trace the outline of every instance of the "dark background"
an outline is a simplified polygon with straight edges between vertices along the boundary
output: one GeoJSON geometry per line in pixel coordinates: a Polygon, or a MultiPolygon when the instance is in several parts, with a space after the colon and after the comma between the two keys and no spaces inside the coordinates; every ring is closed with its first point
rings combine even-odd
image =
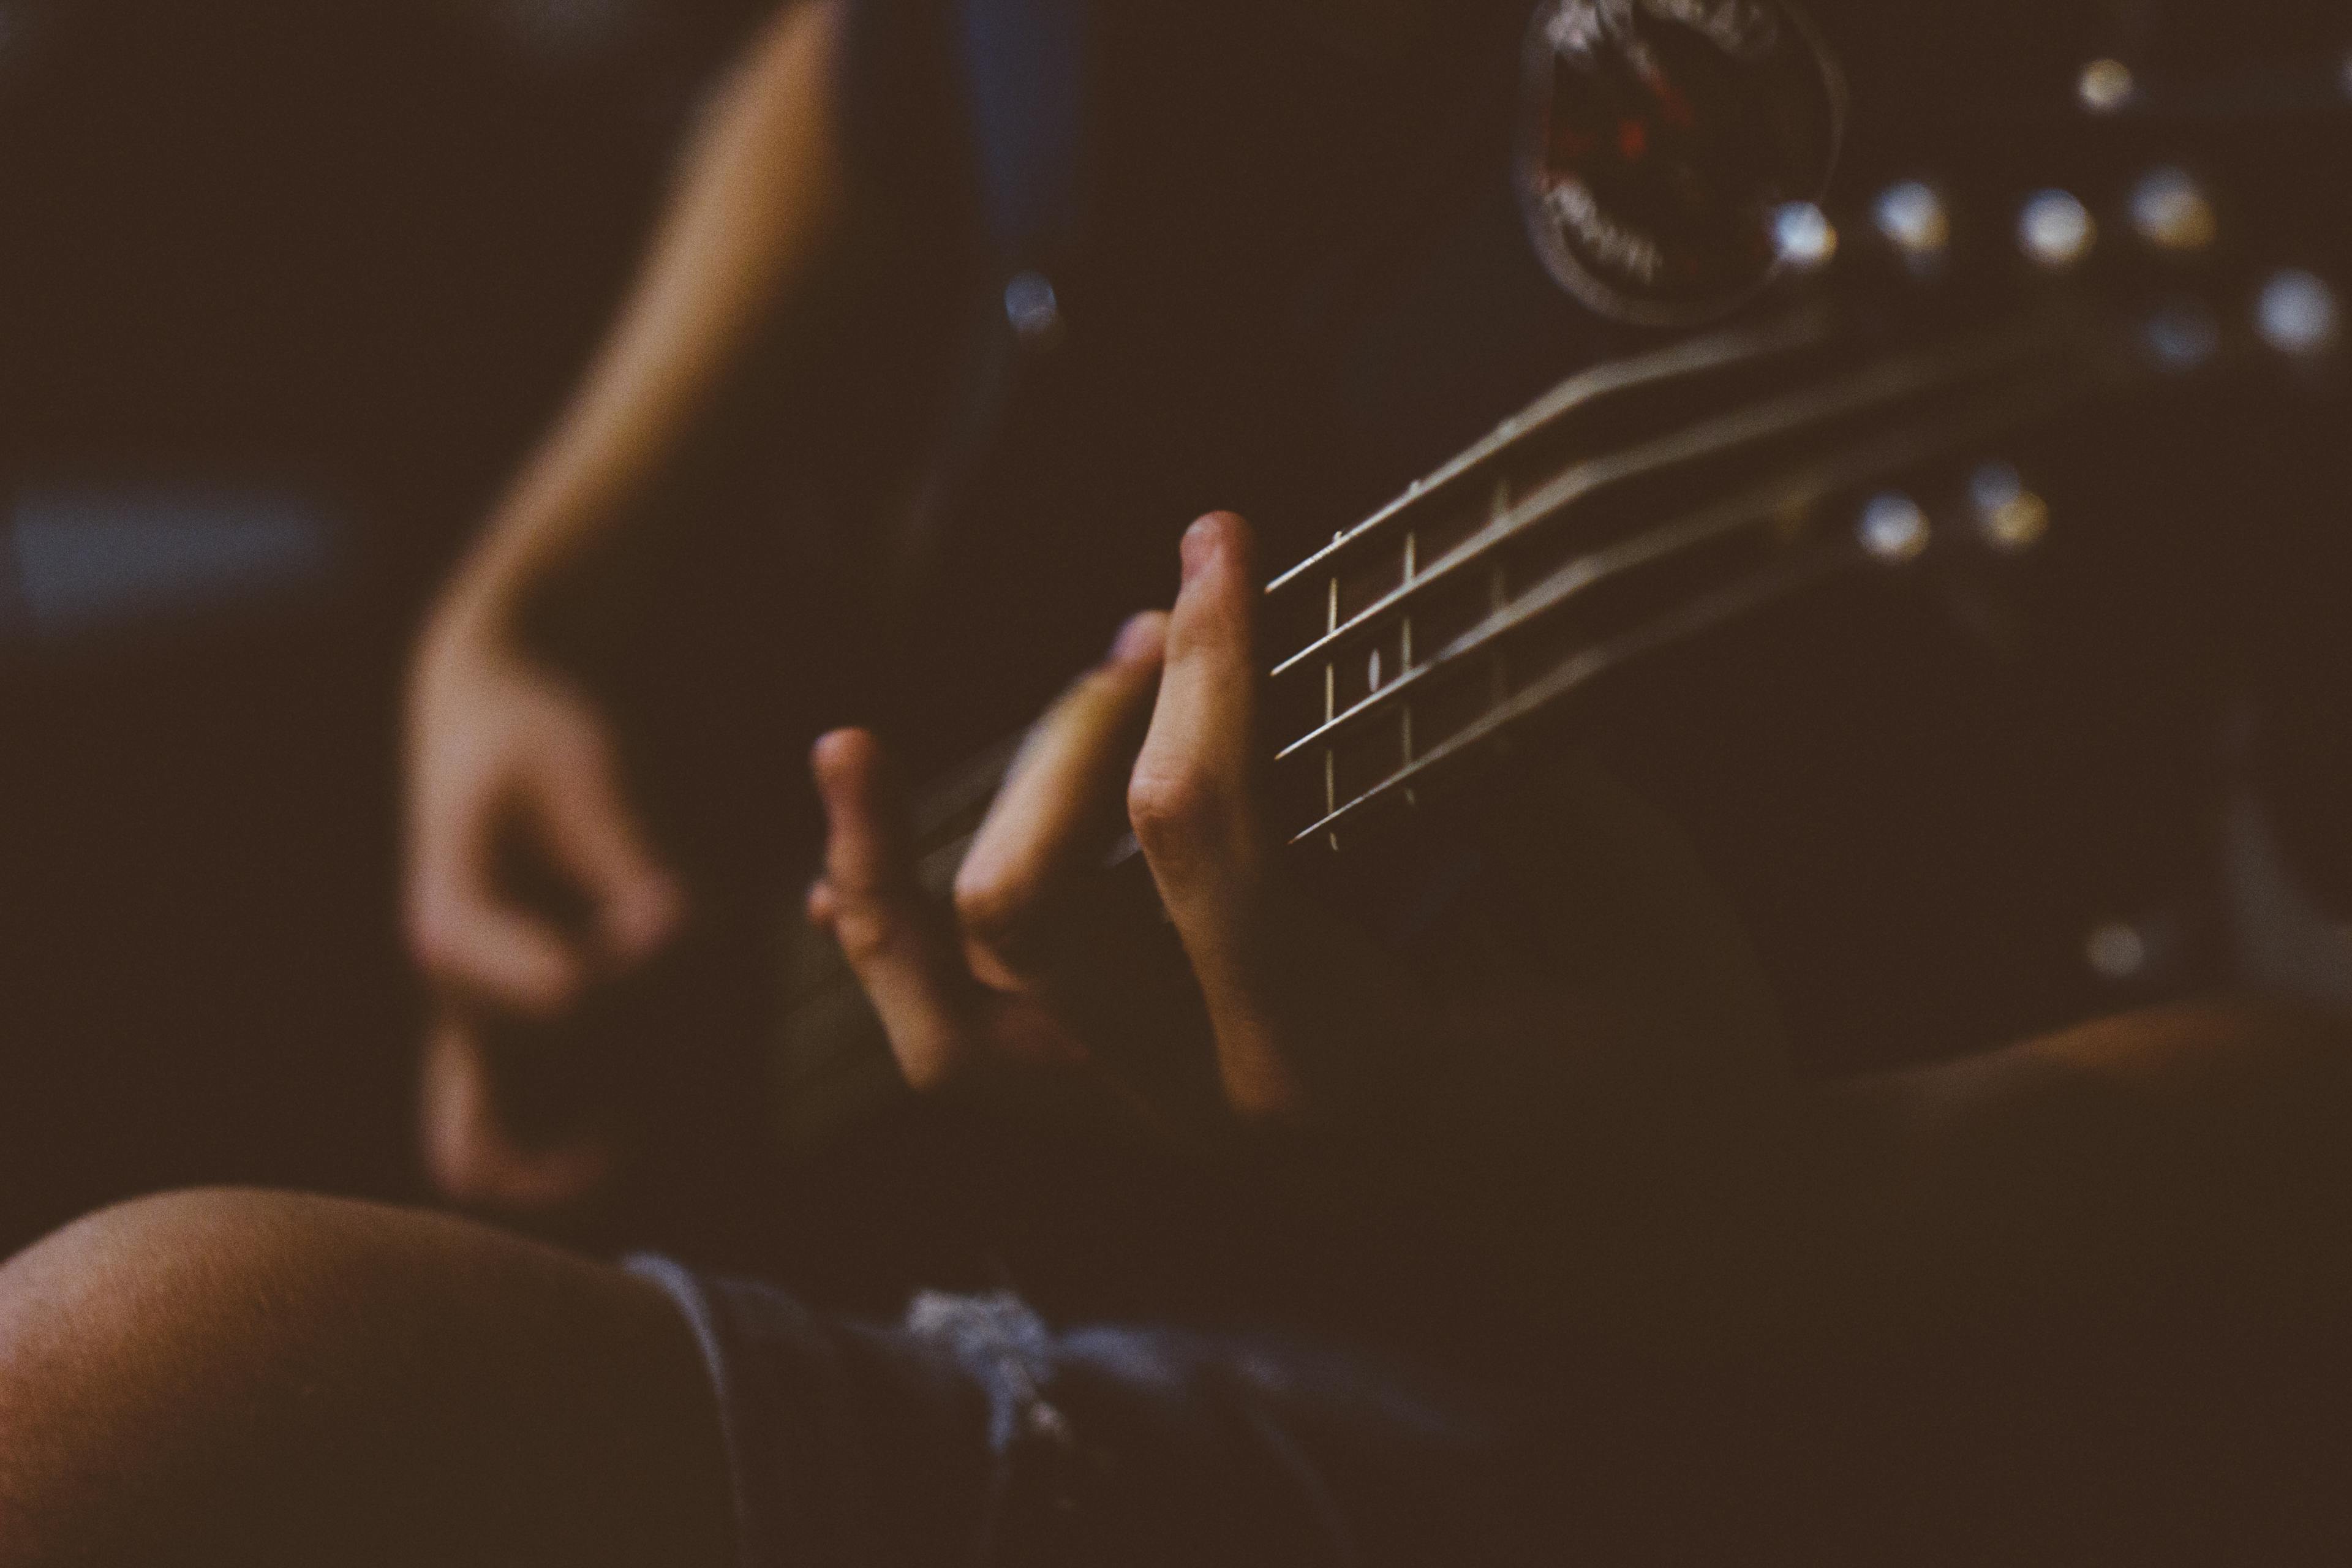
{"type": "MultiPolygon", "coordinates": [[[[0,1253],[110,1198],[190,1183],[244,1182],[416,1197],[410,1133],[417,1004],[396,931],[397,698],[414,626],[433,588],[577,376],[625,287],[697,106],[772,0],[0,0],[0,1253]]],[[[2343,488],[2295,494],[2315,448],[2341,457],[2339,398],[2279,421],[2271,402],[2216,411],[2179,446],[2235,455],[2192,496],[2140,449],[2096,453],[2097,494],[2059,500],[2057,648],[2008,660],[1985,651],[1973,610],[1922,589],[1860,597],[1843,617],[1794,613],[1649,707],[1660,789],[1741,891],[1815,1069],[1961,1050],[2238,976],[2210,831],[2220,802],[2260,794],[2294,863],[2352,887],[2340,808],[2347,643],[2343,488]],[[2218,552],[2153,570],[2148,521],[2163,510],[2226,520],[2218,552]],[[2085,934],[2128,919],[2151,950],[2147,974],[2115,984],[2085,967],[2085,934]],[[2206,641],[2243,651],[2224,681],[2186,666],[2206,641]]],[[[1866,9],[1868,52],[1921,119],[2004,75],[2134,38],[2095,6],[1866,9]]],[[[683,849],[689,868],[745,858],[742,825],[775,817],[777,760],[739,734],[743,693],[682,678],[708,650],[636,677],[712,749],[668,759],[729,797],[716,813],[668,803],[667,826],[722,823],[683,849]]],[[[2221,153],[2236,200],[2341,241],[2346,141],[2200,116],[2191,144],[2221,153]]],[[[2335,56],[2342,23],[2326,7],[2273,0],[2258,29],[2215,7],[2170,6],[2156,65],[2185,79],[2335,56]]],[[[2074,120],[2019,121],[1972,153],[2039,169],[2087,137],[2074,120]]],[[[768,582],[730,559],[671,585],[678,605],[763,605],[768,582]]],[[[670,1118],[707,1154],[719,1108],[697,1103],[670,1118]]],[[[2067,79],[2053,67],[2027,84],[2063,106],[2067,79]]],[[[665,1014],[670,1039],[717,1035],[665,1014]]],[[[756,479],[725,503],[764,506],[756,479]]]]}
{"type": "Polygon", "coordinates": [[[581,368],[627,280],[680,140],[714,75],[768,8],[761,0],[59,0],[0,7],[0,1253],[110,1197],[191,1182],[269,1182],[399,1196],[416,1189],[408,1142],[415,1007],[395,928],[396,694],[410,633],[434,584],[581,368]]]}

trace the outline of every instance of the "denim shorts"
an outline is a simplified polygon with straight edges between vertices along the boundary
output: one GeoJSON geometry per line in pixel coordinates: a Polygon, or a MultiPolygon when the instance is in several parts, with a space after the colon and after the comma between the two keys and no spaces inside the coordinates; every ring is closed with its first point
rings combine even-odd
{"type": "Polygon", "coordinates": [[[670,1294],[696,1331],[716,1385],[732,1467],[743,1568],[911,1568],[915,1565],[1105,1563],[1230,1568],[1239,1565],[1484,1568],[1560,1561],[1559,1473],[1526,1450],[1480,1397],[1390,1359],[1272,1335],[1205,1333],[1162,1326],[1051,1329],[1015,1296],[919,1296],[895,1326],[823,1317],[776,1288],[699,1275],[663,1258],[635,1258],[627,1267],[670,1294]]]}

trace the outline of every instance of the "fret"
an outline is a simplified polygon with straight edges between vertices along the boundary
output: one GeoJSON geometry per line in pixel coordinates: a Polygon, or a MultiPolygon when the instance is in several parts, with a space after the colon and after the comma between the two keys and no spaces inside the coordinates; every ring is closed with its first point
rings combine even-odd
{"type": "Polygon", "coordinates": [[[1673,491],[1703,493],[1724,483],[1707,463],[1774,453],[1778,447],[1800,439],[1832,440],[1853,423],[1939,395],[1965,391],[1970,382],[2063,356],[2071,338],[2056,323],[2032,322],[2007,332],[1948,342],[1879,363],[1822,385],[1812,384],[1643,445],[1574,463],[1498,516],[1493,513],[1435,562],[1423,564],[1410,586],[1400,582],[1275,666],[1275,678],[1381,632],[1383,621],[1475,565],[1494,567],[1496,550],[1558,518],[1570,508],[1615,500],[1623,515],[1636,519],[1671,499],[1630,494],[1649,481],[1673,491]]]}
{"type": "MultiPolygon", "coordinates": [[[[1278,783],[1315,757],[1314,806],[1290,793],[1299,840],[1338,845],[1340,828],[1391,795],[1414,805],[1432,770],[1475,744],[1503,740],[1514,721],[1627,658],[1713,622],[1704,607],[1758,603],[1742,585],[1772,583],[1798,558],[1853,565],[1864,557],[1849,537],[1826,547],[1811,521],[1854,489],[2037,418],[2117,373],[2116,338],[2064,311],[2035,308],[1980,329],[1875,353],[1856,365],[1817,354],[1811,375],[1783,381],[1784,357],[1763,393],[1627,447],[1562,451],[1574,425],[1553,422],[1549,444],[1518,445],[1499,432],[1473,469],[1409,495],[1387,532],[1345,531],[1318,558],[1316,626],[1271,672],[1276,729],[1278,783]],[[1308,668],[1320,671],[1312,716],[1284,697],[1308,668]],[[1478,479],[1474,505],[1464,491],[1467,472],[1478,479]]],[[[1295,595],[1296,572],[1269,589],[1275,607],[1295,595]]]]}
{"type": "MultiPolygon", "coordinates": [[[[1494,640],[1490,661],[1491,704],[1498,709],[1510,699],[1511,669],[1508,644],[1498,637],[1494,640]]],[[[1489,619],[1507,613],[1510,598],[1508,563],[1500,551],[1496,551],[1487,581],[1487,608],[1489,619]]],[[[1489,511],[1490,528],[1499,528],[1511,516],[1512,490],[1508,476],[1498,477],[1493,490],[1489,511]]]]}
{"type": "MultiPolygon", "coordinates": [[[[1277,577],[1267,588],[1261,635],[1278,660],[1264,689],[1275,826],[1303,851],[1359,846],[1367,819],[1422,798],[1458,763],[1490,755],[1525,722],[1622,670],[1850,572],[1907,569],[1874,557],[1853,530],[1871,497],[1899,489],[1937,525],[1976,530],[1967,484],[1987,461],[2032,460],[2012,443],[2082,404],[2123,406],[2157,384],[2207,386],[2216,366],[2260,361],[2314,370],[2329,340],[2284,342],[2268,319],[2272,294],[2290,274],[2273,279],[2257,331],[2242,310],[2245,278],[2234,256],[2207,277],[2168,267],[2155,296],[2144,269],[1985,279],[1961,291],[1906,268],[1738,325],[1575,374],[1404,494],[1277,577]],[[2185,360],[2164,332],[2163,300],[2175,292],[2211,310],[2215,331],[2185,360]]],[[[946,889],[1015,750],[1008,746],[953,782],[917,820],[918,879],[935,893],[946,889]]],[[[1138,889],[1151,885],[1130,832],[1103,858],[1138,889]]],[[[796,1007],[855,988],[831,949],[830,982],[795,986],[796,1007]]]]}
{"type": "MultiPolygon", "coordinates": [[[[1279,593],[1300,582],[1320,579],[1343,559],[1362,552],[1409,512],[1423,519],[1431,508],[1500,456],[1571,424],[1579,440],[1587,447],[1627,437],[1613,426],[1637,422],[1636,416],[1671,421],[1673,413],[1654,406],[1662,395],[1672,394],[1676,403],[1688,395],[1688,384],[1745,366],[1767,369],[1792,353],[1823,347],[1836,341],[1833,318],[1825,307],[1811,303],[1785,316],[1687,342],[1634,358],[1601,364],[1571,377],[1363,522],[1337,535],[1330,544],[1275,579],[1267,592],[1279,593]]],[[[1425,548],[1423,562],[1442,552],[1425,548]]]]}
{"type": "MultiPolygon", "coordinates": [[[[1673,519],[1612,545],[1568,559],[1546,576],[1514,594],[1495,594],[1488,616],[1448,643],[1429,652],[1423,663],[1383,690],[1282,748],[1276,761],[1286,763],[1307,747],[1329,748],[1343,733],[1378,717],[1382,704],[1410,705],[1439,670],[1496,647],[1538,618],[1591,599],[1622,578],[1697,552],[1741,531],[1788,535],[1780,542],[1795,542],[1803,519],[1821,510],[1832,497],[1857,498],[1874,484],[1946,455],[1965,452],[2018,426],[2047,417],[2087,389],[2085,378],[2055,377],[2032,389],[2003,388],[1965,413],[1905,426],[1835,458],[1773,479],[1738,496],[1673,519]]],[[[1602,617],[1588,607],[1585,623],[1602,617]]]]}
{"type": "MultiPolygon", "coordinates": [[[[1324,786],[1327,812],[1336,816],[1338,805],[1338,757],[1336,746],[1326,748],[1324,758],[1324,786]]],[[[1335,656],[1326,661],[1324,668],[1324,705],[1327,728],[1336,719],[1338,709],[1337,665],[1335,656]]],[[[1340,623],[1342,585],[1339,576],[1335,573],[1329,579],[1328,597],[1327,635],[1337,630],[1340,623]]],[[[1335,832],[1329,837],[1329,847],[1336,852],[1339,846],[1335,832]]]]}
{"type": "MultiPolygon", "coordinates": [[[[1402,703],[1400,716],[1400,765],[1409,770],[1415,763],[1414,736],[1414,707],[1410,692],[1402,703]]],[[[1409,608],[1402,619],[1400,680],[1408,680],[1415,674],[1414,617],[1409,608]]],[[[1408,529],[1405,540],[1404,584],[1410,587],[1417,574],[1419,550],[1419,530],[1408,529]]],[[[1408,805],[1418,805],[1417,797],[1409,790],[1406,796],[1408,805]]]]}
{"type": "Polygon", "coordinates": [[[1641,656],[1685,640],[1817,582],[1853,561],[1853,552],[1822,546],[1787,559],[1681,605],[1608,643],[1590,648],[1516,692],[1501,708],[1490,710],[1427,752],[1412,765],[1374,784],[1294,837],[1293,843],[1335,837],[1341,826],[1373,808],[1392,793],[1407,789],[1435,768],[1502,736],[1513,725],[1584,687],[1601,675],[1641,656]]]}

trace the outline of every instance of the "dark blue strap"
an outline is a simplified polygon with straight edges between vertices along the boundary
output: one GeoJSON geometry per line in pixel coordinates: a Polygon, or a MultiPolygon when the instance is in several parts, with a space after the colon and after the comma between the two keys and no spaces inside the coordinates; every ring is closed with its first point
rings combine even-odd
{"type": "Polygon", "coordinates": [[[984,211],[990,239],[1008,271],[1042,263],[1066,250],[1079,222],[1081,152],[1085,134],[1086,0],[960,0],[961,26],[984,211]]]}

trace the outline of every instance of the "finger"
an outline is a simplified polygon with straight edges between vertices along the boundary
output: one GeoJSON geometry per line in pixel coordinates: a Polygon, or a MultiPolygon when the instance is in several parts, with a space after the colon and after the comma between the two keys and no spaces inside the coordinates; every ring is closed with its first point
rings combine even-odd
{"type": "Polygon", "coordinates": [[[421,1091],[419,1136],[427,1176],[443,1197],[467,1207],[516,1215],[543,1214],[580,1203],[607,1183],[613,1176],[618,1154],[609,1140],[592,1136],[545,1149],[526,1149],[509,1134],[499,1113],[498,1098],[482,1043],[470,1026],[453,1015],[437,1020],[427,1037],[421,1091]]]}
{"type": "Polygon", "coordinates": [[[955,900],[967,961],[980,981],[1001,991],[1024,991],[1034,973],[1037,925],[1049,916],[1059,886],[1084,868],[1086,857],[1114,838],[1125,775],[1151,705],[1165,641],[1166,616],[1153,612],[1128,622],[1106,663],[1079,679],[1031,731],[957,875],[955,900]]]}
{"type": "Polygon", "coordinates": [[[551,742],[544,764],[530,774],[538,813],[551,855],[589,896],[600,936],[613,955],[627,962],[651,956],[675,931],[685,909],[677,883],[646,844],[628,802],[612,749],[593,730],[584,729],[551,742]]]}
{"type": "Polygon", "coordinates": [[[1183,584],[1168,628],[1165,667],[1151,725],[1129,784],[1129,809],[1138,838],[1207,1000],[1228,1098],[1245,1114],[1272,1114],[1286,1110],[1297,1100],[1297,1076],[1280,1050],[1256,978],[1265,948],[1265,850],[1252,791],[1255,704],[1254,542],[1246,523],[1229,514],[1213,514],[1196,522],[1183,541],[1183,584]]]}
{"type": "Polygon", "coordinates": [[[828,925],[880,1018],[907,1079],[919,1089],[937,1086],[972,1054],[971,984],[943,920],[925,900],[916,878],[903,808],[888,778],[878,742],[866,732],[844,730],[820,739],[813,756],[813,770],[829,824],[824,881],[810,899],[811,915],[828,925]]]}
{"type": "Polygon", "coordinates": [[[1184,582],[1168,626],[1164,670],[1150,729],[1130,779],[1128,805],[1132,824],[1171,912],[1183,927],[1191,910],[1202,917],[1226,907],[1235,888],[1255,876],[1257,855],[1250,791],[1255,707],[1251,542],[1245,523],[1228,514],[1213,514],[1194,524],[1183,542],[1184,582]]]}
{"type": "Polygon", "coordinates": [[[509,907],[499,896],[492,879],[491,832],[486,827],[437,838],[420,837],[408,900],[409,937],[417,961],[435,984],[491,1006],[538,1018],[552,1017],[572,1005],[585,983],[585,965],[556,930],[509,907]]]}

